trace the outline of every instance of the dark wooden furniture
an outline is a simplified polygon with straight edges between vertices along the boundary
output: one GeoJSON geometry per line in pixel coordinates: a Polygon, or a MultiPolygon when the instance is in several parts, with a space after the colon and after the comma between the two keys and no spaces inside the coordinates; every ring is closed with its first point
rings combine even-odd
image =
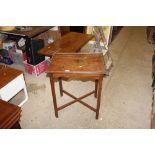
{"type": "Polygon", "coordinates": [[[85,26],[70,26],[70,30],[71,32],[75,32],[84,33],[85,31],[85,26]]]}
{"type": "Polygon", "coordinates": [[[66,33],[73,32],[85,33],[86,31],[86,26],[59,26],[59,31],[60,29],[61,36],[65,35],[66,33]]]}
{"type": "Polygon", "coordinates": [[[17,106],[4,101],[0,99],[0,129],[4,129],[15,128],[16,125],[16,128],[18,124],[18,128],[20,128],[19,123],[21,112],[21,108],[17,106]]]}
{"type": "Polygon", "coordinates": [[[31,29],[27,31],[18,30],[6,31],[0,31],[0,33],[9,35],[13,35],[27,37],[32,38],[42,33],[47,31],[53,27],[54,26],[31,26],[31,29]]]}
{"type": "Polygon", "coordinates": [[[71,53],[78,52],[87,42],[93,38],[93,35],[86,34],[74,32],[71,32],[61,37],[62,38],[58,40],[53,43],[52,43],[45,47],[40,50],[39,51],[38,53],[42,55],[48,56],[51,57],[54,55],[52,54],[59,53],[71,53]]]}
{"type": "Polygon", "coordinates": [[[99,53],[89,54],[82,53],[84,54],[76,54],[70,53],[72,54],[55,54],[52,59],[52,63],[50,65],[47,70],[47,73],[49,73],[50,78],[53,101],[55,112],[55,116],[58,117],[58,111],[63,109],[68,106],[76,102],[78,102],[82,104],[96,113],[96,119],[98,119],[99,113],[101,96],[102,84],[103,77],[105,68],[103,54],[99,53]],[[95,90],[91,91],[91,92],[77,98],[63,89],[62,82],[62,78],[83,78],[93,80],[95,81],[95,90]],[[60,93],[62,97],[64,93],[73,98],[74,100],[59,107],[58,107],[56,98],[54,82],[58,77],[59,79],[60,93]],[[82,99],[94,93],[97,98],[97,103],[96,108],[91,107],[90,105],[86,103],[81,100],[82,99]]]}

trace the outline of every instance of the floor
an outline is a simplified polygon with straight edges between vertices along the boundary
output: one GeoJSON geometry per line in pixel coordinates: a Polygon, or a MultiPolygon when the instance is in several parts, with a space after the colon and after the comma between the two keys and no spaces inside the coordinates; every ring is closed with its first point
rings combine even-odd
{"type": "MultiPolygon", "coordinates": [[[[50,86],[49,78],[44,73],[38,77],[31,76],[25,73],[25,78],[26,80],[29,98],[28,102],[22,106],[21,127],[24,128],[43,128],[71,128],[75,129],[82,128],[128,128],[128,129],[133,128],[150,128],[152,96],[151,81],[151,71],[152,66],[151,61],[153,53],[154,45],[147,44],[146,35],[146,27],[124,27],[112,43],[109,48],[111,52],[113,57],[114,65],[108,77],[104,78],[103,83],[103,87],[101,105],[99,118],[97,121],[95,118],[95,113],[86,108],[82,105],[77,103],[59,112],[59,118],[55,118],[50,86]]],[[[69,81],[63,81],[64,86],[68,91],[73,93],[75,96],[79,96],[86,92],[90,90],[94,89],[94,82],[90,81],[71,80],[69,81]]],[[[63,98],[60,97],[58,89],[58,81],[56,84],[58,102],[61,104],[68,101],[73,100],[65,95],[63,98]]],[[[95,106],[96,101],[93,95],[83,100],[88,102],[92,105],[95,106]]]]}

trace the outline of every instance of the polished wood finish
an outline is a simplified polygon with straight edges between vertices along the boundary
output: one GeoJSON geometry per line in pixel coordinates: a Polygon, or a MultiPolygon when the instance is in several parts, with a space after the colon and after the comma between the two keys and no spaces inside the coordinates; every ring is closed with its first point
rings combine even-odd
{"type": "Polygon", "coordinates": [[[0,89],[4,87],[6,85],[11,81],[17,77],[18,76],[22,74],[23,72],[19,70],[8,67],[4,65],[0,65],[0,89]]]}
{"type": "Polygon", "coordinates": [[[96,113],[96,119],[98,119],[99,115],[100,104],[102,87],[102,82],[105,69],[103,54],[101,53],[88,54],[84,53],[77,54],[71,53],[73,54],[55,54],[52,59],[52,63],[50,65],[47,70],[47,74],[48,72],[50,76],[51,87],[55,112],[55,116],[58,117],[58,111],[63,109],[71,105],[77,101],[96,113]],[[97,81],[95,83],[95,90],[92,91],[78,98],[64,90],[62,84],[62,79],[60,78],[84,78],[97,81]],[[59,79],[60,93],[62,97],[64,93],[74,99],[74,100],[65,104],[62,106],[58,107],[56,98],[54,81],[58,78],[59,79]],[[90,95],[94,93],[96,98],[97,96],[97,104],[96,109],[92,107],[88,104],[80,100],[90,95]]]}
{"type": "Polygon", "coordinates": [[[73,53],[79,51],[87,42],[93,38],[93,35],[86,34],[73,32],[70,32],[63,36],[58,40],[52,43],[47,46],[46,46],[40,50],[39,51],[38,53],[42,55],[48,56],[51,57],[54,55],[52,54],[59,53],[73,53]]]}
{"type": "Polygon", "coordinates": [[[19,123],[21,112],[21,108],[17,106],[4,101],[0,99],[0,129],[7,129],[12,128],[18,121],[19,123]]]}
{"type": "Polygon", "coordinates": [[[17,30],[9,31],[0,31],[0,33],[6,34],[17,35],[22,36],[26,36],[31,38],[36,36],[42,33],[47,31],[53,27],[54,26],[31,26],[32,30],[26,31],[17,30]]]}
{"type": "Polygon", "coordinates": [[[73,74],[73,75],[77,74],[80,75],[80,74],[88,76],[88,75],[93,76],[97,74],[101,74],[102,75],[104,71],[104,61],[103,54],[101,53],[72,53],[68,54],[55,54],[52,59],[52,64],[48,66],[47,73],[61,74],[66,76],[69,74],[73,74]]]}

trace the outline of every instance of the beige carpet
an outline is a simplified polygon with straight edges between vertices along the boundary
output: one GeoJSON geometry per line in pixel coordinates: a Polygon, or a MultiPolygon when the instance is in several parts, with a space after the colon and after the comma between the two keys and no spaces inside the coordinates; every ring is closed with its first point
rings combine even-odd
{"type": "MultiPolygon", "coordinates": [[[[22,128],[76,128],[74,129],[81,128],[150,128],[150,117],[152,100],[151,77],[151,60],[154,48],[153,45],[148,44],[146,40],[146,27],[124,27],[119,34],[115,39],[110,46],[110,50],[112,54],[114,61],[114,66],[111,71],[108,77],[104,78],[103,82],[103,86],[101,106],[99,120],[95,120],[95,113],[91,111],[82,105],[78,103],[76,103],[69,107],[59,112],[59,118],[55,118],[50,87],[49,78],[44,74],[38,77],[31,76],[25,73],[29,99],[27,103],[23,105],[22,110],[21,124],[22,128]]],[[[64,81],[64,86],[68,91],[73,93],[75,96],[79,96],[86,92],[90,90],[94,89],[94,83],[91,81],[84,81],[74,80],[72,81],[64,81]]],[[[62,99],[59,95],[58,87],[58,83],[56,83],[57,93],[58,102],[61,104],[67,101],[73,100],[69,97],[65,96],[62,99]]],[[[96,101],[93,95],[84,100],[95,106],[96,101]]]]}

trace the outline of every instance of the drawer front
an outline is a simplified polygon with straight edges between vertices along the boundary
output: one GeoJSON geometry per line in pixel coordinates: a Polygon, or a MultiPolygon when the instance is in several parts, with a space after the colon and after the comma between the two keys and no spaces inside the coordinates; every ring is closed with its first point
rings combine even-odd
{"type": "Polygon", "coordinates": [[[8,101],[14,96],[21,90],[25,87],[25,83],[24,78],[22,73],[21,75],[20,75],[16,78],[7,84],[7,85],[0,89],[0,98],[6,101],[8,101]]]}

